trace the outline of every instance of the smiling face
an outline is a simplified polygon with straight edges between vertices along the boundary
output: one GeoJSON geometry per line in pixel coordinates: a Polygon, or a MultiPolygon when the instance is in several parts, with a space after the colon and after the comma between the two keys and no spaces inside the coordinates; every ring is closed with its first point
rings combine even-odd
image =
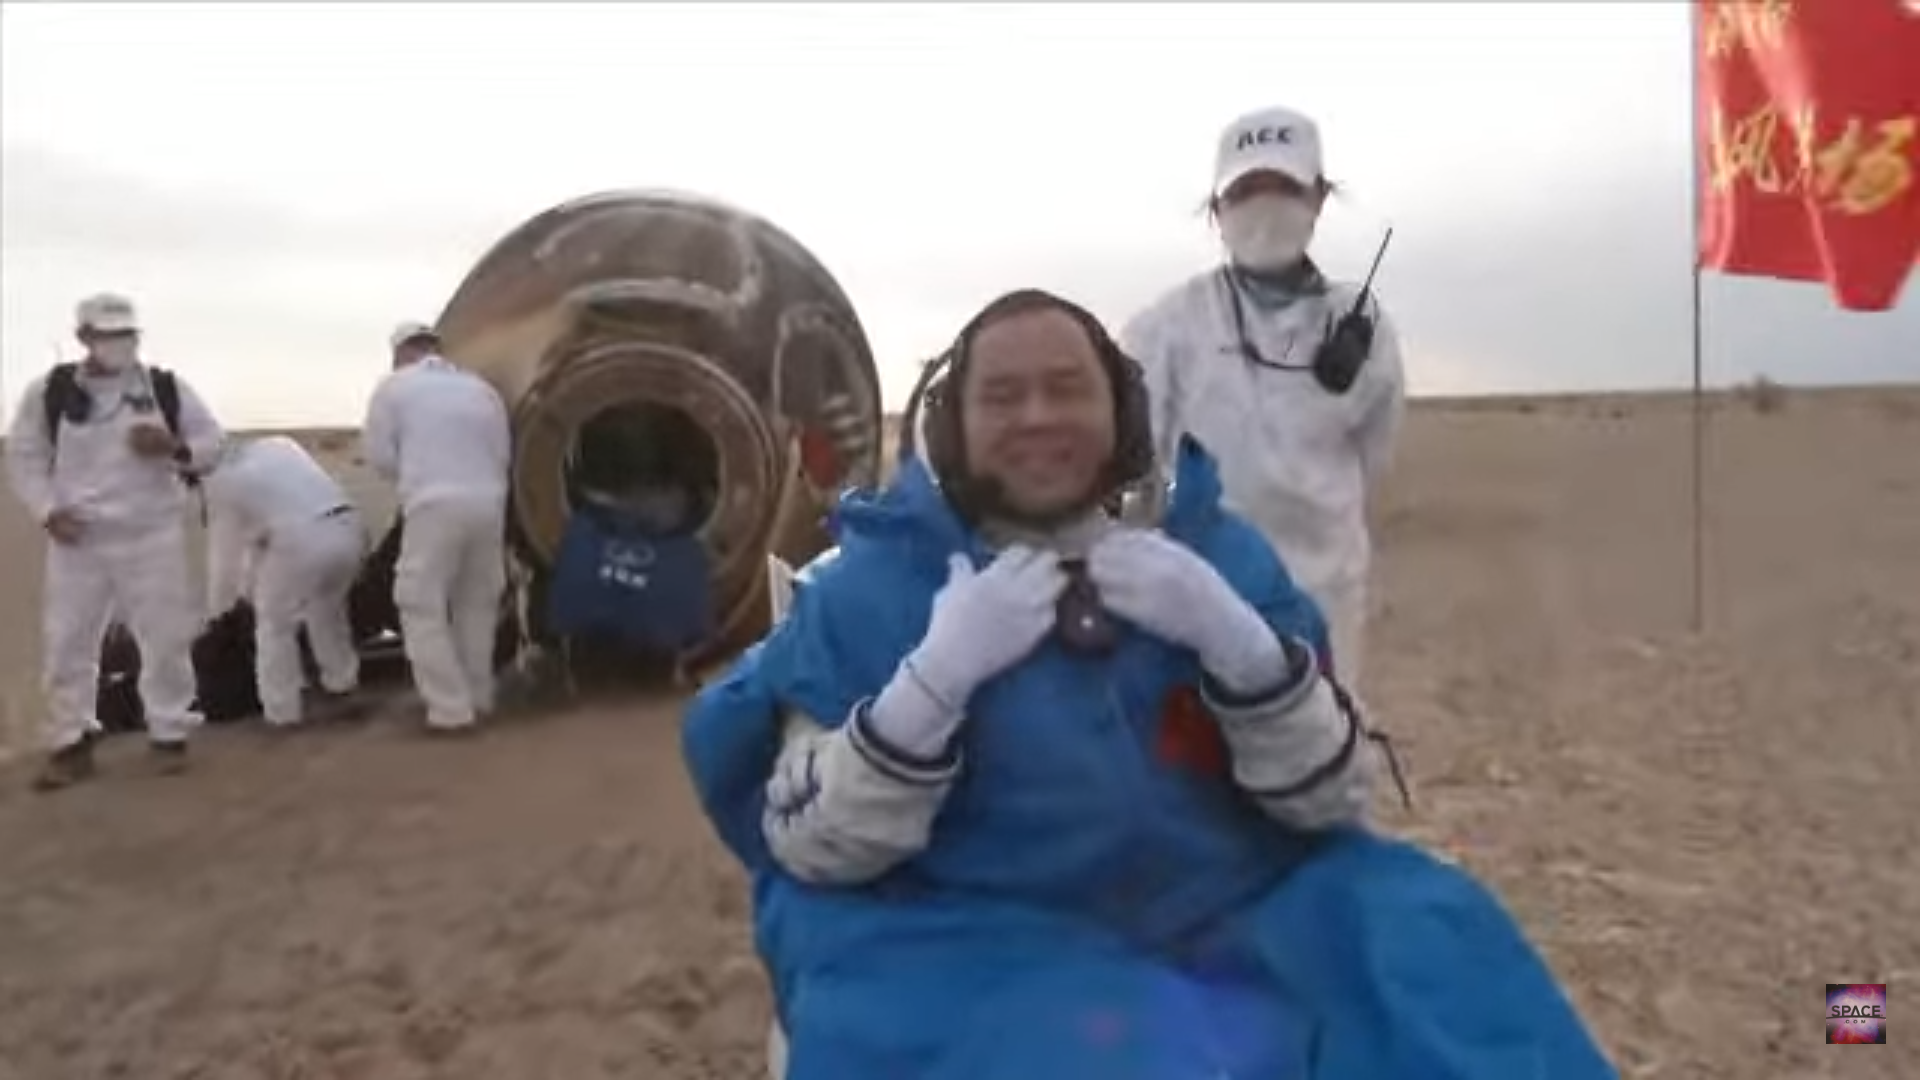
{"type": "Polygon", "coordinates": [[[973,475],[996,482],[1005,511],[1020,518],[1044,522],[1079,511],[1099,498],[1101,477],[1115,450],[1114,393],[1095,346],[1077,319],[1061,310],[1044,308],[1010,314],[979,329],[970,343],[960,401],[967,470],[973,475]]]}

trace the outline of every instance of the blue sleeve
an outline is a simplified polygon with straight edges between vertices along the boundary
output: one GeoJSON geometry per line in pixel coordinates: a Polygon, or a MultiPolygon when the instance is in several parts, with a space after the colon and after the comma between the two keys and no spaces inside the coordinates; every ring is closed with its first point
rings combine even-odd
{"type": "Polygon", "coordinates": [[[805,569],[787,617],[765,639],[742,655],[721,679],[705,687],[688,706],[682,729],[682,754],[701,805],[725,844],[751,871],[773,865],[761,830],[766,788],[781,747],[785,713],[793,710],[830,729],[844,723],[856,704],[882,688],[905,649],[889,647],[893,637],[876,599],[884,590],[871,589],[839,559],[805,569]]]}
{"type": "Polygon", "coordinates": [[[1316,602],[1295,583],[1279,554],[1251,523],[1225,510],[1209,538],[1207,553],[1212,564],[1277,633],[1308,642],[1322,660],[1331,655],[1330,637],[1325,619],[1316,602]]]}
{"type": "Polygon", "coordinates": [[[771,862],[760,826],[766,780],[770,777],[780,744],[781,707],[762,671],[765,641],[745,653],[720,680],[703,688],[689,704],[682,727],[682,754],[697,797],[723,843],[750,870],[758,870],[771,862]]]}

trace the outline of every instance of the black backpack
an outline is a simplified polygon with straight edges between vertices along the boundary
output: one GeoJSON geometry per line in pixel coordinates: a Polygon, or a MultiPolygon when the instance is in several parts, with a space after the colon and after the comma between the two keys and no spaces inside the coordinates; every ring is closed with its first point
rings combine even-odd
{"type": "MultiPolygon", "coordinates": [[[[92,408],[91,397],[78,382],[76,362],[63,362],[55,365],[48,374],[43,395],[46,429],[49,441],[57,445],[60,425],[65,420],[80,422],[87,418],[92,408]]],[[[154,404],[168,430],[177,440],[180,436],[179,425],[180,396],[174,373],[164,368],[150,367],[146,369],[153,396],[154,404]]],[[[182,481],[190,488],[199,485],[198,477],[184,467],[189,463],[190,457],[184,447],[176,453],[182,481]]]]}
{"type": "MultiPolygon", "coordinates": [[[[195,705],[206,722],[218,725],[259,716],[262,710],[255,674],[254,612],[244,599],[206,625],[192,644],[191,657],[196,683],[195,705]]],[[[124,624],[112,623],[103,639],[94,713],[107,734],[138,732],[145,729],[145,706],[137,688],[143,661],[137,644],[124,624]]],[[[310,685],[318,682],[318,671],[304,627],[298,635],[300,661],[310,685]]]]}

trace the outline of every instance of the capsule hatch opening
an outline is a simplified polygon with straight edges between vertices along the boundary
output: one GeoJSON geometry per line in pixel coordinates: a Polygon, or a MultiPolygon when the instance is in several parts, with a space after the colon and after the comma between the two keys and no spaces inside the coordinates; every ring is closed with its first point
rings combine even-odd
{"type": "Polygon", "coordinates": [[[714,439],[694,418],[682,410],[655,402],[629,402],[609,406],[591,416],[577,431],[564,466],[569,505],[595,504],[614,510],[651,533],[666,534],[703,529],[720,503],[720,450],[714,439]]]}

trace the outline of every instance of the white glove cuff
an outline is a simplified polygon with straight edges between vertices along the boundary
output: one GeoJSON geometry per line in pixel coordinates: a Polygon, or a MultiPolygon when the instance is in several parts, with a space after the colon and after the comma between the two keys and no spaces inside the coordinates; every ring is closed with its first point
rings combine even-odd
{"type": "Polygon", "coordinates": [[[963,717],[961,709],[950,704],[938,694],[918,670],[915,656],[909,655],[901,664],[893,678],[874,700],[864,714],[866,734],[871,742],[878,742],[894,758],[929,767],[936,767],[950,756],[950,745],[963,717]]]}
{"type": "Polygon", "coordinates": [[[1287,716],[1310,697],[1321,680],[1314,652],[1308,644],[1297,639],[1272,635],[1282,650],[1282,674],[1253,685],[1233,687],[1209,671],[1200,682],[1200,696],[1214,714],[1228,724],[1259,723],[1271,716],[1287,716]]]}
{"type": "Polygon", "coordinates": [[[1291,671],[1289,655],[1280,638],[1251,608],[1243,608],[1249,618],[1242,620],[1222,620],[1222,632],[1201,659],[1207,673],[1229,693],[1236,696],[1257,694],[1276,688],[1289,678],[1291,671]]]}

